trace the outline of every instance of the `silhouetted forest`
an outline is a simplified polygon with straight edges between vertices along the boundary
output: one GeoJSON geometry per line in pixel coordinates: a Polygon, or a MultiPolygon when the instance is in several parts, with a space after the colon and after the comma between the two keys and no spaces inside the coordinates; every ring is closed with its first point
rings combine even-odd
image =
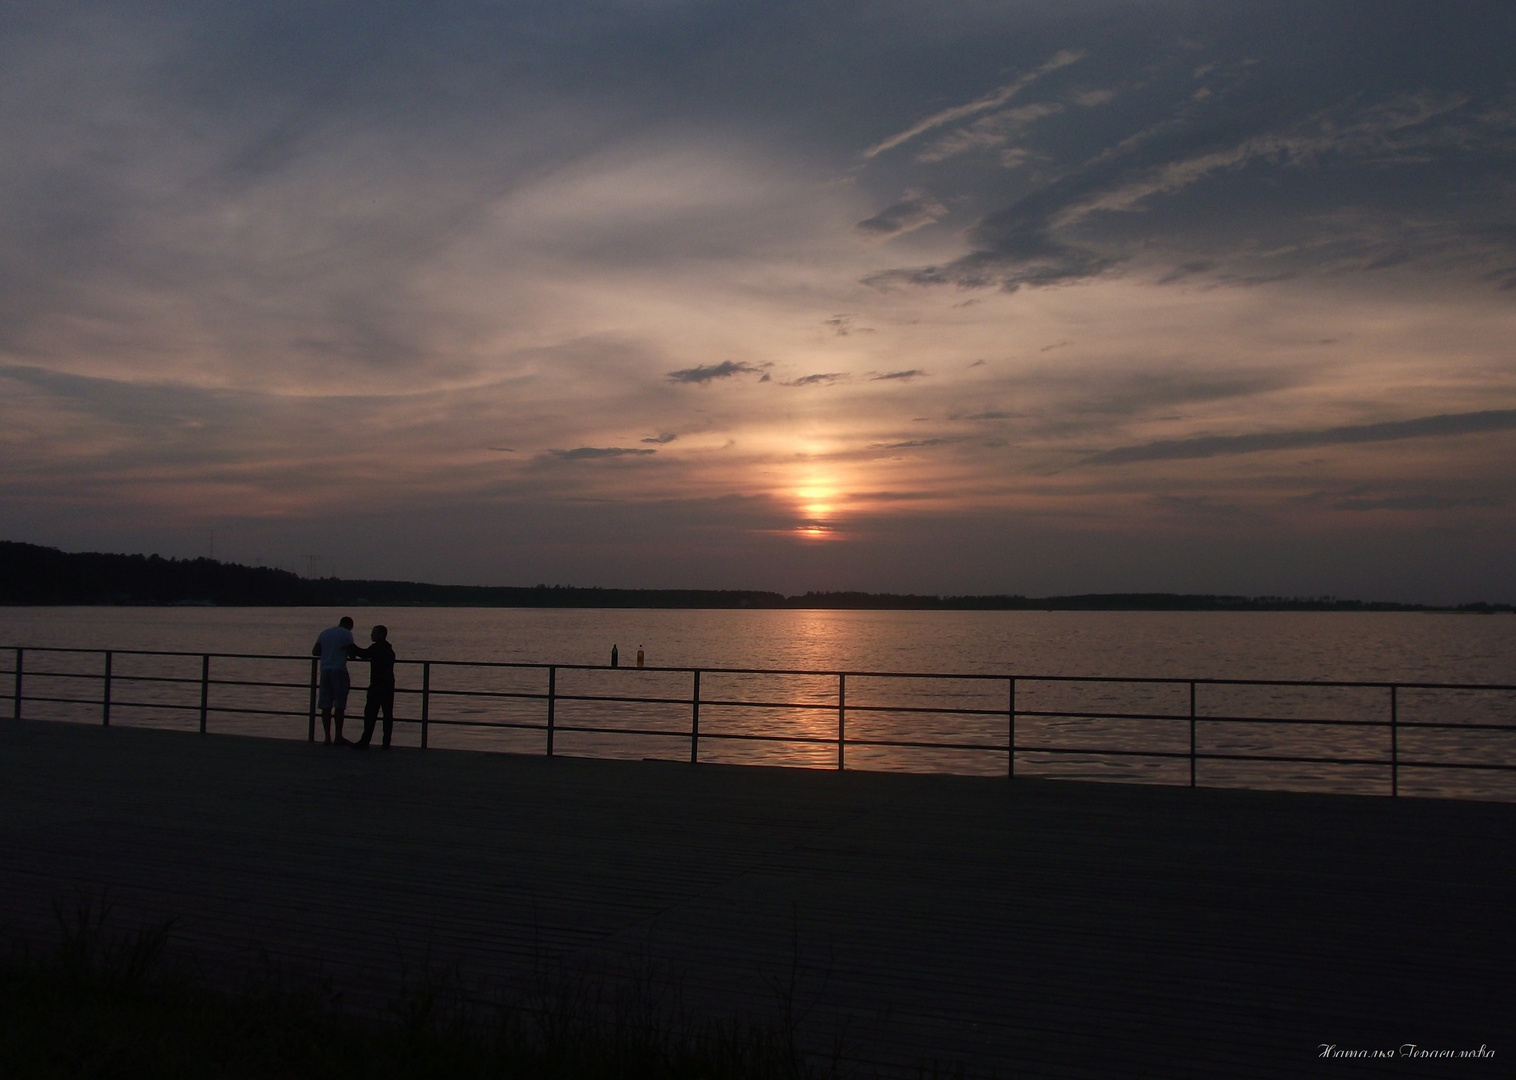
{"type": "Polygon", "coordinates": [[[155,556],[70,552],[24,543],[0,541],[0,604],[24,605],[435,606],[620,608],[706,608],[960,610],[1415,611],[1512,612],[1512,604],[1470,603],[1451,608],[1321,597],[1251,597],[1154,593],[1092,594],[1036,598],[1017,595],[946,596],[814,591],[792,597],[768,591],[615,589],[539,585],[530,587],[442,585],[419,582],[303,577],[285,570],[245,566],[203,558],[181,560],[155,556]]]}

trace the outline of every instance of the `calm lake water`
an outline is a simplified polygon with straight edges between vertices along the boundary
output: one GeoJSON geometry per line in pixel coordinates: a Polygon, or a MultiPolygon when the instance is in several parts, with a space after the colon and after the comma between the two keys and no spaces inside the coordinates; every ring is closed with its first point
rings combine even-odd
{"type": "MultiPolygon", "coordinates": [[[[1189,782],[1189,684],[1038,682],[1037,676],[1516,684],[1516,616],[1325,613],[772,611],[357,608],[358,639],[373,622],[386,623],[401,660],[605,664],[616,643],[624,666],[617,671],[558,671],[554,752],[619,757],[690,757],[691,673],[631,669],[639,645],[650,667],[735,667],[1017,675],[1017,774],[1166,783],[1189,782]],[[662,698],[656,704],[574,701],[587,695],[662,698]],[[671,731],[678,735],[636,735],[625,729],[671,731]],[[1109,713],[1140,713],[1145,719],[1100,718],[1109,713]]],[[[0,608],[0,645],[270,654],[294,660],[214,661],[209,730],[294,738],[306,737],[308,652],[316,634],[342,612],[292,608],[0,608]]],[[[1198,761],[1200,784],[1389,792],[1389,693],[1385,688],[1201,687],[1196,690],[1196,749],[1202,754],[1341,758],[1369,764],[1198,761]]],[[[1007,771],[1008,680],[902,680],[849,676],[846,689],[849,742],[933,742],[946,747],[848,745],[847,767],[988,773],[1007,771]],[[893,709],[982,709],[980,713],[943,714],[893,709]]],[[[702,674],[699,755],[705,761],[836,767],[837,679],[831,676],[716,675],[702,674]]],[[[1516,799],[1516,773],[1432,768],[1410,762],[1516,764],[1516,733],[1473,726],[1516,724],[1516,692],[1401,690],[1396,701],[1401,793],[1516,799]]],[[[545,751],[546,671],[457,667],[438,663],[431,670],[428,744],[538,753],[545,751]]],[[[114,658],[112,723],[192,728],[198,725],[200,659],[114,658]],[[166,674],[185,683],[136,681],[166,674]]],[[[26,694],[100,701],[102,657],[34,653],[26,656],[26,694]]],[[[98,723],[99,704],[26,702],[26,716],[98,723]]],[[[401,690],[420,690],[421,665],[405,664],[398,673],[401,690]]],[[[400,715],[419,717],[419,693],[401,693],[400,715]]],[[[419,742],[419,724],[405,723],[396,738],[402,745],[419,742]]],[[[362,664],[353,664],[356,686],[366,681],[362,664]]]]}

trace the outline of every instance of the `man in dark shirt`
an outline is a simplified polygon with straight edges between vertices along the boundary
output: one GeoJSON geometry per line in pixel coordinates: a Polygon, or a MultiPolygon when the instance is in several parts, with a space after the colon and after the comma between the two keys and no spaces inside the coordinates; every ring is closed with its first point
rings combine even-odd
{"type": "Polygon", "coordinates": [[[370,678],[364,710],[364,726],[361,738],[353,744],[356,749],[367,748],[371,741],[381,709],[384,717],[382,746],[389,749],[392,735],[395,687],[394,668],[397,656],[387,639],[387,626],[377,625],[371,629],[371,646],[355,650],[353,656],[367,660],[371,663],[370,678]]]}

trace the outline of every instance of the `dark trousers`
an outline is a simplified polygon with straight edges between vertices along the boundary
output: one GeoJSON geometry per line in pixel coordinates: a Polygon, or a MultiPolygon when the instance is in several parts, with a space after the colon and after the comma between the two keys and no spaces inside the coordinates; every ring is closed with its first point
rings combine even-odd
{"type": "Polygon", "coordinates": [[[395,691],[393,687],[376,688],[371,687],[368,691],[364,709],[364,724],[362,736],[359,741],[361,745],[368,745],[371,741],[377,721],[382,710],[384,720],[383,725],[383,747],[390,747],[392,734],[395,691]]]}

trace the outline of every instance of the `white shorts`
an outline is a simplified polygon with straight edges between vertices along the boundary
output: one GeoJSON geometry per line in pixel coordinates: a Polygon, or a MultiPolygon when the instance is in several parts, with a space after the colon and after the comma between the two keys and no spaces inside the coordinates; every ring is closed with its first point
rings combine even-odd
{"type": "Polygon", "coordinates": [[[350,676],[346,669],[333,669],[321,668],[320,673],[318,707],[322,709],[334,708],[338,711],[345,713],[350,690],[350,676]]]}

